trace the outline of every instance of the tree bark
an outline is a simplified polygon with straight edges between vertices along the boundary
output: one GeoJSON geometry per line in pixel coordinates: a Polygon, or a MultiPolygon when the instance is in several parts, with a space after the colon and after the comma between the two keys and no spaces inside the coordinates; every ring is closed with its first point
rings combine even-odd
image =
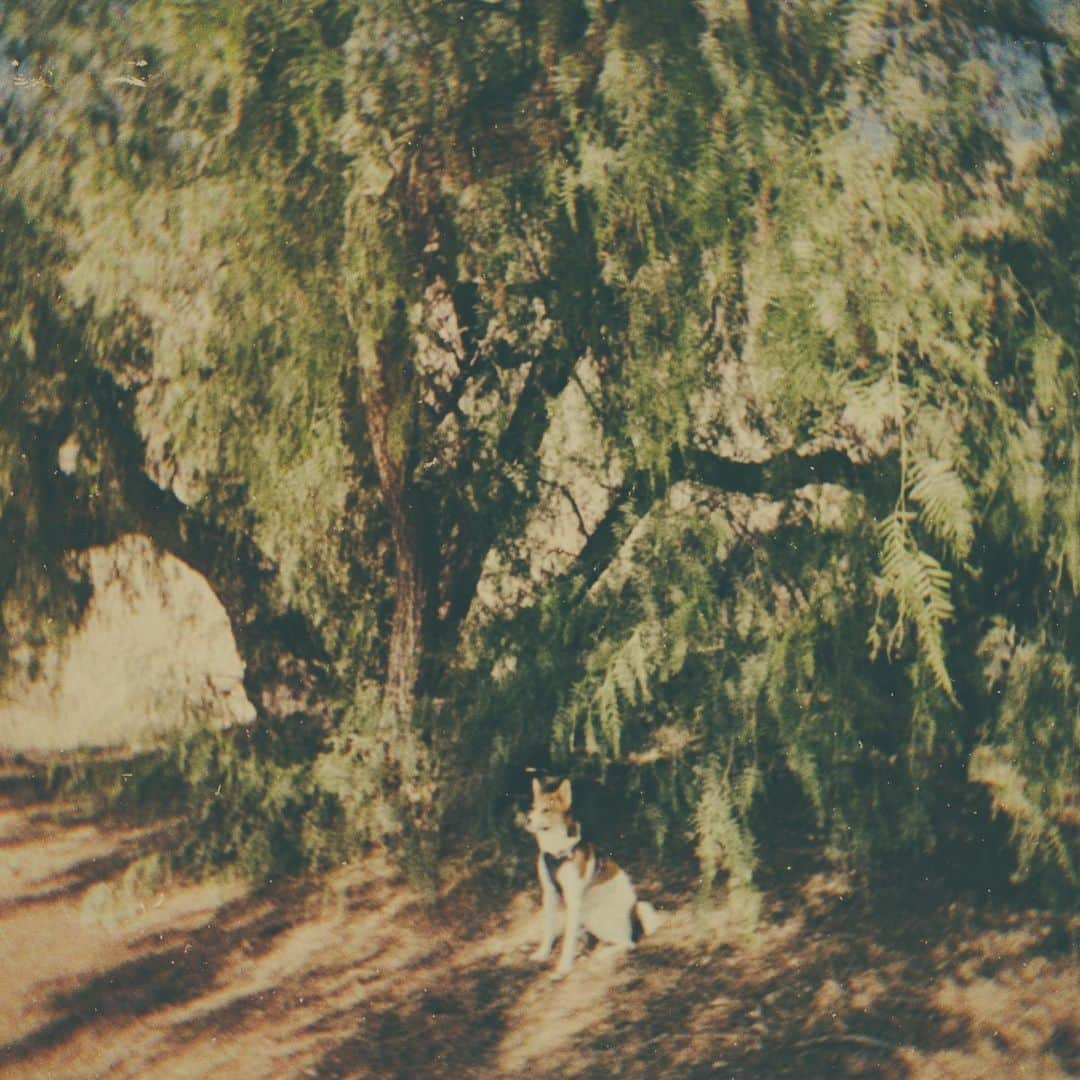
{"type": "Polygon", "coordinates": [[[379,479],[380,491],[388,516],[394,565],[394,606],[388,646],[384,701],[400,732],[412,719],[425,672],[435,617],[437,570],[432,556],[437,546],[426,511],[425,498],[413,479],[411,435],[417,413],[411,385],[395,386],[402,378],[390,379],[392,358],[380,355],[360,374],[359,389],[365,415],[368,438],[379,479]]]}
{"type": "Polygon", "coordinates": [[[382,394],[368,385],[364,393],[370,440],[379,476],[381,492],[389,518],[394,564],[394,606],[387,657],[385,700],[401,721],[407,720],[413,714],[421,676],[431,604],[431,577],[422,552],[416,500],[403,462],[390,445],[389,426],[390,405],[382,394]]]}

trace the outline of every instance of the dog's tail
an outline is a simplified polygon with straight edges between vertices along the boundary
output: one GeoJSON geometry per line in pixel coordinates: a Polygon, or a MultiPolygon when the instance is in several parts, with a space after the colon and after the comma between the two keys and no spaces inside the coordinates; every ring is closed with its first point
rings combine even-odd
{"type": "Polygon", "coordinates": [[[632,935],[632,940],[635,944],[643,937],[650,935],[657,929],[661,921],[661,917],[652,904],[645,901],[637,901],[631,911],[632,935]]]}

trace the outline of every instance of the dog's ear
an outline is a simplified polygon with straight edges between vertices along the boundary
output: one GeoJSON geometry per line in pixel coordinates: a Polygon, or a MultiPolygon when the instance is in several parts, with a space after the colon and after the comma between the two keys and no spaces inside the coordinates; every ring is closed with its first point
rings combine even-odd
{"type": "Polygon", "coordinates": [[[571,784],[569,779],[564,779],[557,790],[557,793],[565,809],[571,808],[571,799],[572,795],[571,788],[571,784]]]}
{"type": "Polygon", "coordinates": [[[533,776],[532,783],[532,790],[534,802],[539,802],[540,799],[543,792],[543,788],[539,779],[533,776]]]}

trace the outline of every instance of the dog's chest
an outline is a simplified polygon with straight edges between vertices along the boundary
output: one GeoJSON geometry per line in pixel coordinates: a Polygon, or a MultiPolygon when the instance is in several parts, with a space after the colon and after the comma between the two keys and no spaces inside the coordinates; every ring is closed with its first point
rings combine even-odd
{"type": "Polygon", "coordinates": [[[547,852],[544,852],[542,857],[549,878],[558,893],[561,895],[563,891],[559,876],[559,872],[564,865],[572,861],[572,855],[557,856],[547,852]]]}
{"type": "Polygon", "coordinates": [[[558,855],[547,852],[542,853],[543,862],[549,879],[560,896],[563,892],[563,886],[560,880],[560,873],[567,864],[573,864],[573,872],[587,890],[593,882],[608,876],[607,871],[608,858],[590,843],[566,854],[558,855]]]}

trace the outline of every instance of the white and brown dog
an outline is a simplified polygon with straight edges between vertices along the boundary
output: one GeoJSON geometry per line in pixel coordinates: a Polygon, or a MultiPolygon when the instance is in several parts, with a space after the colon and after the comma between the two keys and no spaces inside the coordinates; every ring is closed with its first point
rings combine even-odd
{"type": "Polygon", "coordinates": [[[659,916],[650,903],[639,901],[628,875],[608,856],[599,851],[592,843],[582,841],[580,825],[571,817],[571,787],[569,779],[548,788],[533,778],[533,804],[526,821],[526,829],[535,835],[539,846],[537,867],[542,891],[542,939],[532,958],[541,962],[550,956],[558,930],[558,914],[560,897],[565,908],[565,922],[560,960],[552,977],[561,978],[569,972],[573,964],[579,934],[583,928],[602,942],[629,948],[642,936],[652,933],[659,922],[659,916]]]}

